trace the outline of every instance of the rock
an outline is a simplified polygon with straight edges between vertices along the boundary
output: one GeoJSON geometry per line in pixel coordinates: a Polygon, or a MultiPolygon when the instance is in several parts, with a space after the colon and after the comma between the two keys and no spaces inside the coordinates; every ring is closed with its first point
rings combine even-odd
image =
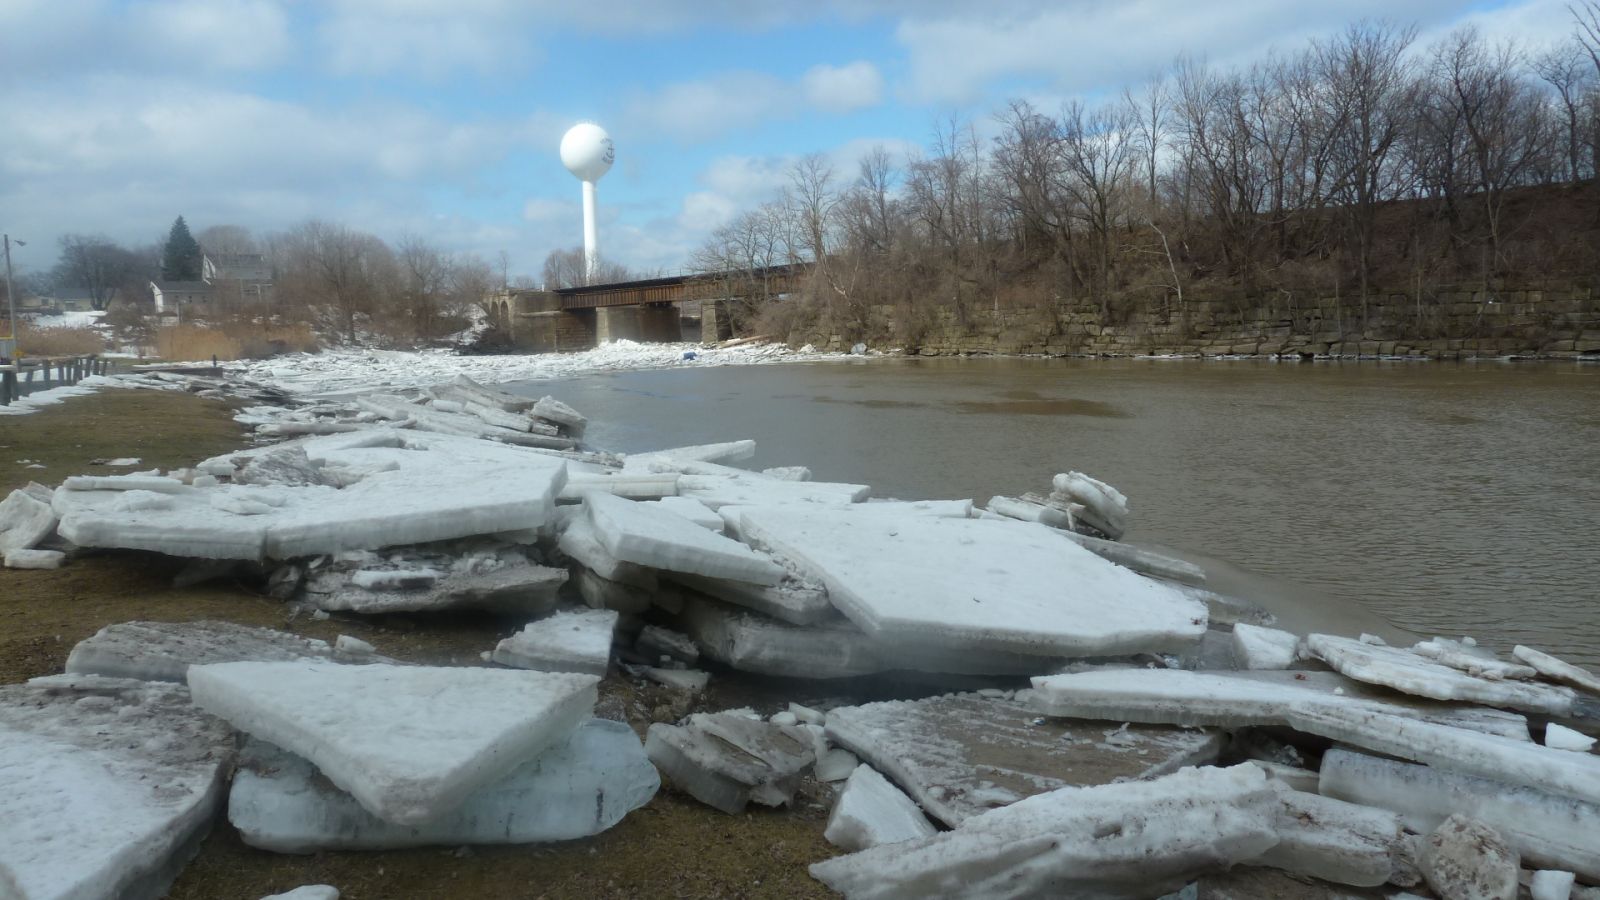
{"type": "Polygon", "coordinates": [[[1519,886],[1519,859],[1517,853],[1507,846],[1495,830],[1474,819],[1459,815],[1451,815],[1424,840],[1419,862],[1422,873],[1430,888],[1448,900],[1516,900],[1519,886]]]}
{"type": "Polygon", "coordinates": [[[645,745],[647,755],[669,782],[704,803],[729,814],[740,814],[750,801],[773,807],[788,803],[798,787],[802,773],[815,762],[810,738],[797,727],[782,727],[733,713],[693,714],[681,727],[657,722],[649,727],[645,745]]]}
{"type": "Polygon", "coordinates": [[[110,625],[74,646],[66,661],[65,672],[154,681],[184,682],[190,665],[245,661],[283,661],[330,658],[334,652],[325,641],[303,638],[286,632],[210,620],[182,623],[136,621],[110,625]]]}
{"type": "Polygon", "coordinates": [[[458,807],[416,825],[397,825],[374,816],[349,795],[327,783],[310,762],[254,738],[245,746],[230,797],[228,817],[248,845],[283,853],[308,853],[329,850],[389,849],[433,845],[516,844],[568,840],[599,834],[653,798],[660,781],[636,735],[623,723],[591,718],[561,741],[530,758],[525,758],[511,773],[472,792],[458,807]]]}
{"type": "Polygon", "coordinates": [[[388,665],[346,666],[320,662],[239,662],[192,666],[188,678],[195,703],[245,732],[308,759],[336,785],[352,794],[365,809],[394,824],[415,825],[451,810],[479,787],[505,776],[520,763],[566,738],[594,710],[597,680],[594,676],[480,668],[405,667],[388,665]]]}
{"type": "Polygon", "coordinates": [[[827,738],[849,750],[903,787],[931,816],[953,827],[992,808],[1065,786],[1088,785],[1156,777],[1184,767],[1212,762],[1223,747],[1221,737],[1213,732],[1171,727],[1042,720],[1028,707],[1017,702],[969,695],[952,695],[916,701],[892,701],[836,708],[827,715],[827,738]]]}
{"type": "Polygon", "coordinates": [[[596,537],[604,548],[617,559],[657,569],[769,585],[779,583],[785,574],[779,566],[742,544],[716,534],[664,509],[594,492],[585,501],[596,537]]]}
{"type": "Polygon", "coordinates": [[[889,844],[933,836],[936,830],[907,796],[869,766],[856,766],[832,809],[824,835],[830,843],[852,852],[883,844],[889,844]]]}
{"type": "Polygon", "coordinates": [[[0,796],[0,895],[31,900],[47,898],[160,897],[201,843],[222,804],[233,755],[233,736],[226,724],[193,708],[181,685],[68,674],[0,687],[0,768],[6,788],[0,796]]]}
{"type": "Polygon", "coordinates": [[[11,492],[0,504],[0,555],[7,555],[15,551],[30,550],[56,530],[57,518],[48,500],[42,500],[28,491],[19,489],[11,492]]]}
{"type": "Polygon", "coordinates": [[[1022,522],[891,515],[818,506],[811,509],[773,508],[744,510],[741,516],[741,535],[798,564],[826,587],[831,602],[878,645],[899,646],[914,654],[921,647],[1008,652],[1040,656],[1093,656],[1182,648],[1205,632],[1205,607],[1173,589],[1105,561],[1046,528],[1022,522]]]}
{"type": "Polygon", "coordinates": [[[1298,637],[1290,632],[1238,622],[1233,628],[1233,646],[1235,658],[1243,668],[1253,670],[1276,670],[1287,669],[1295,662],[1299,643],[1298,637]]]}
{"type": "Polygon", "coordinates": [[[559,612],[547,618],[526,625],[520,632],[499,642],[492,654],[493,661],[502,665],[547,672],[576,672],[603,676],[609,665],[613,636],[619,614],[612,610],[587,609],[579,611],[559,612]]]}
{"type": "Polygon", "coordinates": [[[1181,888],[1196,876],[1257,857],[1278,842],[1273,823],[1277,798],[1261,770],[1248,764],[1227,768],[1190,768],[1156,780],[1053,790],[971,818],[954,830],[919,839],[880,846],[811,865],[811,875],[852,900],[884,900],[944,897],[1045,897],[1146,898],[1181,888]]]}
{"type": "Polygon", "coordinates": [[[1547,868],[1574,871],[1589,880],[1600,881],[1600,806],[1500,781],[1337,749],[1324,754],[1320,775],[1320,793],[1373,807],[1392,810],[1402,815],[1411,830],[1427,834],[1453,813],[1465,814],[1494,828],[1527,862],[1547,868]]]}

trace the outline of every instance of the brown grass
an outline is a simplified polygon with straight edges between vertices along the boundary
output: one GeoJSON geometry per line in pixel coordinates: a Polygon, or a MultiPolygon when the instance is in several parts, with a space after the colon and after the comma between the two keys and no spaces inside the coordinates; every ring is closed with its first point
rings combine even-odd
{"type": "Polygon", "coordinates": [[[105,350],[105,340],[102,334],[93,328],[81,327],[42,328],[29,324],[24,320],[19,337],[19,346],[23,357],[60,357],[96,354],[105,350]]]}
{"type": "Polygon", "coordinates": [[[283,325],[253,322],[228,322],[210,326],[185,324],[160,327],[156,333],[156,353],[163,359],[183,361],[208,360],[214,356],[220,360],[235,360],[245,358],[264,358],[280,352],[313,352],[320,347],[310,327],[305,324],[283,325]]]}

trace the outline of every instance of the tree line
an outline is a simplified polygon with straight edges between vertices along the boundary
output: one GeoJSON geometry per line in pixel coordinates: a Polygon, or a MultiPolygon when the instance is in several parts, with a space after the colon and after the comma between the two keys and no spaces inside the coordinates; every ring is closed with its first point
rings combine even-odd
{"type": "Polygon", "coordinates": [[[749,299],[732,311],[742,328],[784,333],[805,317],[857,334],[870,334],[872,307],[894,306],[902,328],[916,329],[937,306],[965,315],[976,308],[1093,303],[1106,321],[1137,308],[1181,316],[1199,290],[1289,306],[1308,297],[1335,297],[1354,319],[1380,291],[1424,294],[1429,286],[1471,280],[1491,287],[1506,276],[1596,274],[1600,210],[1594,177],[1600,162],[1600,1],[1571,6],[1572,36],[1558,45],[1533,51],[1466,27],[1424,47],[1411,27],[1370,20],[1243,68],[1223,69],[1188,59],[1108,102],[1071,101],[1051,112],[1019,99],[1000,110],[986,139],[972,123],[953,118],[937,123],[928,147],[901,164],[882,148],[866,154],[854,173],[840,173],[818,154],[793,165],[784,194],[719,228],[694,256],[695,268],[734,282],[749,299]],[[799,303],[772,304],[757,279],[766,266],[814,261],[810,286],[799,303]]]}
{"type": "Polygon", "coordinates": [[[95,309],[106,309],[112,298],[120,298],[118,318],[132,322],[153,311],[151,281],[195,281],[201,278],[201,255],[261,254],[271,274],[271,288],[264,289],[224,278],[211,284],[217,318],[269,320],[279,324],[310,324],[323,334],[351,340],[366,336],[398,340],[429,339],[464,327],[470,308],[504,283],[491,264],[473,255],[447,252],[424,236],[408,235],[391,244],[371,234],[323,220],[313,219],[281,232],[257,236],[240,225],[213,225],[192,236],[180,215],[164,241],[130,248],[98,234],[68,233],[59,238],[60,255],[54,267],[25,279],[18,289],[44,295],[57,288],[86,288],[95,309]]]}

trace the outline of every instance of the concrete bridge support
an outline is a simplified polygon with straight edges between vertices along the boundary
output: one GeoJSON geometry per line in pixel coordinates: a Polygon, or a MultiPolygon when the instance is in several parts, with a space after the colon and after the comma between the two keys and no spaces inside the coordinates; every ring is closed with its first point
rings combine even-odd
{"type": "Polygon", "coordinates": [[[702,343],[714,343],[730,339],[733,336],[727,301],[721,300],[707,300],[701,304],[701,335],[700,339],[702,343]]]}
{"type": "Polygon", "coordinates": [[[671,304],[652,304],[648,305],[602,307],[595,310],[595,340],[597,344],[622,339],[640,342],[674,342],[680,339],[680,329],[677,309],[671,304]]]}

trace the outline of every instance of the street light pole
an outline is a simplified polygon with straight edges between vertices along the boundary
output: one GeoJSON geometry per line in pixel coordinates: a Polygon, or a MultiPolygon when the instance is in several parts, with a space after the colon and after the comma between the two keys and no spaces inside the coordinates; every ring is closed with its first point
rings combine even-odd
{"type": "MultiPolygon", "coordinates": [[[[8,355],[14,357],[18,352],[18,322],[16,308],[16,300],[12,280],[12,269],[10,251],[11,241],[7,233],[3,236],[5,265],[5,284],[7,292],[10,335],[11,344],[8,355]]],[[[18,240],[18,246],[25,246],[25,242],[18,240]]]]}

